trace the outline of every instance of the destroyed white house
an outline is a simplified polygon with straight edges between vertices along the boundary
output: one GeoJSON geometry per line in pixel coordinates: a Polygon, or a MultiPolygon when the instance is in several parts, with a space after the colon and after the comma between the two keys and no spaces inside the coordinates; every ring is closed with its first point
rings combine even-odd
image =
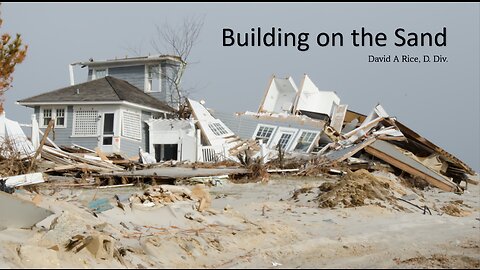
{"type": "Polygon", "coordinates": [[[233,114],[223,113],[214,114],[221,119],[238,135],[243,139],[249,139],[260,140],[270,149],[277,149],[278,145],[283,151],[290,152],[309,153],[318,151],[319,146],[322,136],[322,132],[334,112],[338,108],[346,108],[346,105],[340,105],[340,98],[332,91],[320,91],[310,79],[306,74],[302,82],[300,89],[298,89],[292,78],[282,78],[272,77],[259,107],[258,112],[246,112],[233,114]]]}
{"type": "Polygon", "coordinates": [[[375,106],[371,113],[366,115],[349,110],[347,104],[342,104],[334,91],[321,91],[306,74],[298,88],[292,78],[272,77],[263,97],[257,112],[224,113],[205,108],[202,103],[188,98],[182,107],[168,98],[175,91],[164,76],[166,70],[176,71],[175,57],[160,56],[144,57],[77,63],[89,68],[88,81],[21,100],[19,104],[33,108],[40,129],[44,131],[50,120],[54,120],[55,132],[49,136],[57,145],[78,145],[92,149],[98,148],[105,153],[122,153],[131,158],[138,156],[144,162],[157,162],[169,160],[197,162],[213,162],[225,160],[239,161],[239,154],[244,154],[248,151],[251,158],[262,157],[264,162],[277,158],[280,151],[294,158],[320,157],[332,164],[348,163],[367,168],[380,162],[393,170],[399,170],[424,180],[437,187],[450,191],[456,190],[458,183],[474,172],[468,165],[416,133],[387,113],[381,105],[375,106]]]}
{"type": "Polygon", "coordinates": [[[213,114],[222,120],[233,131],[243,139],[253,139],[270,149],[262,155],[267,160],[275,156],[277,150],[283,150],[291,155],[311,153],[324,158],[331,164],[346,162],[350,165],[355,164],[368,168],[377,161],[381,161],[394,169],[399,170],[426,181],[432,185],[448,191],[454,191],[458,188],[457,184],[466,179],[466,175],[475,173],[469,166],[457,158],[413,131],[393,117],[389,116],[382,106],[378,104],[368,116],[347,109],[348,105],[340,103],[340,98],[332,91],[320,91],[306,74],[299,90],[291,78],[280,79],[275,77],[272,78],[261,103],[258,112],[245,112],[232,114],[217,112],[213,114]]]}

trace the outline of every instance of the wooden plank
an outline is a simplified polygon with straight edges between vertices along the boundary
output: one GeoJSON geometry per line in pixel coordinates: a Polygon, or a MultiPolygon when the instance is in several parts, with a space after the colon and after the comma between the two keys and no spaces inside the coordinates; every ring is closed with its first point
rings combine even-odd
{"type": "Polygon", "coordinates": [[[90,171],[103,172],[107,173],[112,172],[112,170],[107,168],[97,166],[86,164],[75,164],[73,165],[68,165],[55,167],[51,169],[46,170],[47,174],[48,172],[61,171],[71,171],[69,170],[77,171],[80,169],[84,169],[90,171]]]}
{"type": "Polygon", "coordinates": [[[384,135],[380,135],[376,138],[378,139],[386,141],[405,141],[407,140],[406,137],[399,137],[384,135]]]}
{"type": "Polygon", "coordinates": [[[89,164],[94,166],[107,168],[113,171],[123,171],[123,169],[117,166],[104,161],[97,161],[90,159],[78,156],[72,153],[70,153],[63,151],[59,151],[54,149],[50,147],[45,147],[47,151],[53,154],[53,155],[57,155],[71,159],[78,162],[89,164]]]}
{"type": "MultiPolygon", "coordinates": [[[[55,148],[59,150],[61,150],[58,146],[58,145],[54,143],[51,139],[47,137],[47,141],[55,148]]],[[[40,134],[42,134],[43,137],[44,133],[44,131],[43,133],[40,129],[38,130],[40,134]]]]}
{"type": "Polygon", "coordinates": [[[109,159],[107,157],[99,147],[97,147],[95,148],[95,152],[101,159],[101,160],[105,161],[109,161],[109,159]]]}
{"type": "Polygon", "coordinates": [[[457,190],[457,186],[452,182],[448,181],[446,178],[431,170],[427,167],[411,158],[406,156],[402,153],[386,142],[380,141],[376,141],[374,144],[370,145],[365,148],[366,152],[382,160],[391,165],[420,178],[423,179],[432,185],[443,190],[452,192],[457,190]],[[402,156],[406,159],[403,161],[399,159],[403,157],[402,156]],[[394,154],[394,151],[399,152],[394,154]],[[422,167],[423,171],[419,169],[422,167]],[[411,164],[407,164],[408,161],[411,164]],[[413,167],[416,166],[417,168],[413,167]]]}
{"type": "Polygon", "coordinates": [[[331,161],[340,162],[354,155],[361,150],[375,141],[375,138],[372,137],[361,143],[354,145],[348,147],[343,149],[338,150],[334,150],[326,154],[325,157],[331,161]]]}
{"type": "Polygon", "coordinates": [[[39,146],[35,153],[35,154],[31,160],[31,162],[28,171],[29,172],[31,171],[35,163],[35,161],[38,156],[41,152],[50,131],[53,127],[55,122],[54,121],[52,118],[49,122],[49,123],[43,136],[39,146]]]}
{"type": "Polygon", "coordinates": [[[91,153],[95,153],[96,152],[88,148],[86,148],[82,146],[76,144],[72,144],[73,146],[86,151],[91,153]]]}

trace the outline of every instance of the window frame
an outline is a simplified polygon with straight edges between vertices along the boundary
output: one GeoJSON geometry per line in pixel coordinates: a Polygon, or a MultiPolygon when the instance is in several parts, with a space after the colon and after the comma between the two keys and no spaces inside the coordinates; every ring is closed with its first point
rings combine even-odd
{"type": "Polygon", "coordinates": [[[145,91],[143,92],[150,93],[158,93],[162,92],[161,81],[162,77],[161,76],[162,71],[161,70],[161,65],[159,64],[146,64],[145,67],[145,91]],[[155,67],[158,69],[157,73],[151,73],[153,74],[157,74],[159,78],[156,78],[158,82],[158,90],[152,90],[154,89],[153,84],[155,80],[154,76],[150,77],[150,69],[152,68],[155,67]]]}
{"type": "Polygon", "coordinates": [[[38,123],[40,128],[47,128],[48,126],[49,125],[44,123],[44,110],[51,110],[51,114],[50,118],[55,120],[54,127],[57,128],[67,128],[67,122],[68,106],[40,106],[39,110],[39,123],[38,123]],[[57,125],[57,109],[63,109],[64,113],[64,124],[62,125],[57,125]]]}
{"type": "Polygon", "coordinates": [[[252,139],[257,140],[263,139],[262,140],[262,141],[264,145],[268,145],[271,141],[272,137],[273,138],[278,127],[273,125],[262,124],[258,124],[252,137],[252,139]],[[272,128],[272,131],[270,136],[266,142],[263,138],[261,138],[257,139],[258,136],[257,135],[261,127],[272,128]]]}
{"type": "Polygon", "coordinates": [[[282,151],[288,151],[293,141],[295,134],[294,132],[286,131],[284,132],[280,132],[279,135],[280,136],[277,143],[274,145],[275,149],[282,139],[283,136],[285,135],[289,135],[289,138],[287,139],[284,147],[282,147],[282,151]]]}
{"type": "Polygon", "coordinates": [[[288,141],[284,150],[285,151],[292,151],[292,146],[297,139],[298,137],[298,133],[300,129],[296,128],[287,127],[283,126],[279,126],[275,133],[275,134],[272,140],[270,140],[269,144],[269,148],[276,149],[277,145],[281,138],[283,134],[287,133],[291,134],[291,135],[288,141]]]}
{"type": "Polygon", "coordinates": [[[320,132],[319,131],[302,129],[303,130],[299,130],[299,134],[298,138],[295,143],[295,148],[294,146],[293,151],[297,152],[308,153],[310,152],[313,147],[314,144],[318,137],[320,132]],[[308,147],[305,151],[302,151],[298,149],[297,148],[298,145],[302,136],[305,133],[311,133],[315,134],[315,135],[310,143],[308,147]]]}

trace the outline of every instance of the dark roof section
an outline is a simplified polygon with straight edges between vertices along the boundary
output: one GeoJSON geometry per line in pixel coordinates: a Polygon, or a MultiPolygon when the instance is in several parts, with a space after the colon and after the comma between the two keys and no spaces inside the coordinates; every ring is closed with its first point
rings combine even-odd
{"type": "Polygon", "coordinates": [[[327,121],[329,118],[330,117],[326,114],[314,112],[302,110],[299,110],[300,114],[308,117],[313,119],[327,121]]]}
{"type": "Polygon", "coordinates": [[[97,102],[120,101],[125,101],[169,112],[174,112],[175,110],[163,102],[145,93],[136,87],[125,81],[109,76],[107,76],[102,78],[75,85],[52,91],[17,101],[20,103],[53,102],[97,102]]]}

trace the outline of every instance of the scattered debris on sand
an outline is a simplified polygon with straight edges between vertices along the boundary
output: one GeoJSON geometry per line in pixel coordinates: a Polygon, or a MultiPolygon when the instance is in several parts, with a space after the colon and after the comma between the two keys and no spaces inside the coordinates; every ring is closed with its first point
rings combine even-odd
{"type": "Polygon", "coordinates": [[[395,203],[395,196],[390,183],[378,179],[367,171],[363,169],[353,172],[349,172],[337,182],[326,182],[319,187],[321,192],[318,197],[319,207],[325,208],[328,207],[330,208],[339,206],[342,207],[353,207],[362,206],[368,204],[373,204],[379,201],[387,201],[391,203],[395,203]]]}
{"type": "Polygon", "coordinates": [[[457,202],[453,201],[441,207],[441,210],[445,212],[447,214],[451,216],[459,217],[463,217],[471,215],[472,212],[468,210],[462,209],[462,203],[457,202]]]}

